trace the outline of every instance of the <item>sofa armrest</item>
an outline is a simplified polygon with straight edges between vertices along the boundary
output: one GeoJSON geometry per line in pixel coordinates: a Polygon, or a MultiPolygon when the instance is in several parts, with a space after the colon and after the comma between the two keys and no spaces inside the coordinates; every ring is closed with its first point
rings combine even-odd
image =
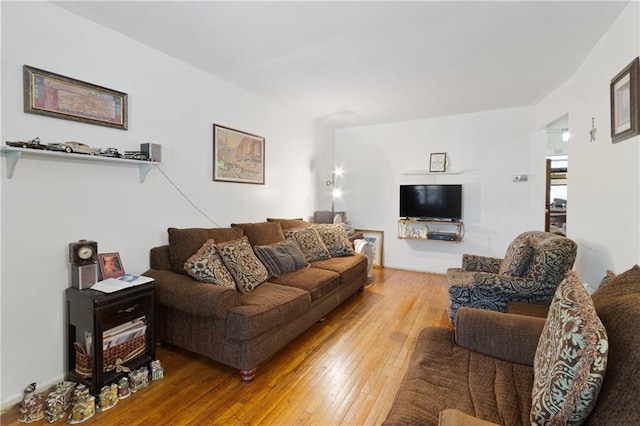
{"type": "Polygon", "coordinates": [[[480,309],[462,307],[458,310],[456,318],[455,341],[458,345],[474,351],[506,361],[532,366],[539,338],[542,332],[546,319],[541,318],[496,312],[480,309]]]}
{"type": "Polygon", "coordinates": [[[165,245],[150,249],[150,268],[157,270],[172,270],[169,249],[169,245],[165,245]]]}
{"type": "Polygon", "coordinates": [[[455,409],[445,409],[439,413],[439,419],[438,426],[498,426],[497,424],[477,418],[467,414],[455,409]]]}
{"type": "Polygon", "coordinates": [[[202,317],[213,317],[224,319],[229,309],[240,304],[238,292],[234,289],[197,281],[189,277],[169,271],[151,269],[143,274],[155,279],[155,299],[156,303],[202,317]]]}
{"type": "Polygon", "coordinates": [[[479,255],[463,254],[462,261],[462,269],[468,271],[489,272],[494,273],[498,273],[502,263],[503,259],[499,258],[480,256],[479,255]]]}

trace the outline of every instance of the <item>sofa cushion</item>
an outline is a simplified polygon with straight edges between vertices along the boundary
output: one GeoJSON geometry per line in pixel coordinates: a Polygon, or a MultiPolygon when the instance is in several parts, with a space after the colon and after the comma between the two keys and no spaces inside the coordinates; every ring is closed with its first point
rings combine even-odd
{"type": "Polygon", "coordinates": [[[247,293],[253,290],[268,279],[268,272],[266,268],[256,256],[246,236],[241,238],[242,239],[216,244],[225,265],[233,277],[238,289],[242,293],[247,293]]]}
{"type": "Polygon", "coordinates": [[[335,272],[323,269],[315,268],[306,268],[291,272],[276,278],[271,278],[270,281],[279,284],[298,288],[310,292],[312,301],[318,299],[324,296],[336,288],[340,283],[340,275],[335,272]]]}
{"type": "Polygon", "coordinates": [[[285,231],[285,238],[294,240],[300,247],[308,262],[330,258],[330,254],[318,233],[313,227],[308,227],[292,229],[285,231]]]}
{"type": "Polygon", "coordinates": [[[347,283],[352,282],[358,279],[358,277],[364,277],[366,280],[367,272],[367,256],[357,253],[352,256],[340,257],[334,257],[329,259],[317,261],[310,264],[311,268],[319,268],[335,272],[340,275],[341,283],[347,283]]]}
{"type": "Polygon", "coordinates": [[[281,325],[297,318],[308,310],[311,302],[309,293],[296,288],[283,286],[269,282],[265,282],[251,292],[240,296],[240,306],[231,307],[227,315],[226,328],[227,338],[242,340],[249,340],[281,325]]]}
{"type": "Polygon", "coordinates": [[[534,359],[534,383],[532,393],[531,424],[580,424],[585,420],[595,405],[606,370],[608,346],[606,331],[597,315],[592,301],[574,270],[569,272],[567,277],[558,287],[554,295],[534,359]]]}
{"type": "Polygon", "coordinates": [[[282,229],[279,223],[275,222],[260,222],[258,223],[247,223],[233,224],[230,226],[241,228],[243,232],[243,235],[247,237],[249,242],[253,247],[258,246],[269,245],[284,241],[286,240],[282,229]]]}
{"type": "Polygon", "coordinates": [[[350,255],[354,253],[354,251],[348,237],[344,224],[313,224],[312,227],[315,228],[332,257],[338,257],[350,255]]]}
{"type": "Polygon", "coordinates": [[[292,219],[268,218],[267,219],[268,222],[278,222],[281,226],[284,231],[297,228],[306,227],[310,223],[300,218],[292,219]]]}
{"type": "Polygon", "coordinates": [[[289,240],[274,244],[265,246],[254,246],[254,251],[258,257],[268,270],[271,277],[278,277],[288,272],[292,272],[306,267],[309,265],[299,246],[294,241],[289,240]]]}
{"type": "Polygon", "coordinates": [[[636,265],[624,272],[608,278],[608,282],[603,284],[593,293],[592,297],[597,313],[606,329],[609,343],[609,349],[606,376],[595,408],[589,417],[589,424],[610,424],[611,419],[616,419],[617,424],[622,424],[622,419],[627,419],[629,424],[636,423],[640,416],[640,388],[637,384],[640,379],[640,339],[638,335],[637,326],[640,322],[640,266],[636,265]]]}
{"type": "Polygon", "coordinates": [[[498,274],[503,275],[515,276],[522,277],[526,273],[533,254],[533,249],[532,242],[529,238],[523,237],[525,238],[516,238],[509,246],[500,267],[498,274]]]}
{"type": "Polygon", "coordinates": [[[235,281],[225,266],[217,248],[214,240],[210,239],[192,256],[184,263],[184,268],[190,276],[197,280],[235,289],[236,287],[235,281]]]}
{"type": "Polygon", "coordinates": [[[454,330],[442,327],[427,327],[420,332],[405,375],[392,407],[384,425],[437,425],[440,412],[446,408],[455,409],[483,420],[505,425],[520,425],[529,424],[529,415],[531,404],[531,389],[533,378],[533,367],[516,364],[473,352],[454,343],[454,330]]]}
{"type": "Polygon", "coordinates": [[[210,239],[214,239],[217,243],[237,239],[243,236],[241,228],[188,228],[184,229],[174,228],[168,228],[169,251],[171,262],[173,272],[188,275],[184,268],[184,264],[188,258],[192,256],[204,243],[210,239]]]}

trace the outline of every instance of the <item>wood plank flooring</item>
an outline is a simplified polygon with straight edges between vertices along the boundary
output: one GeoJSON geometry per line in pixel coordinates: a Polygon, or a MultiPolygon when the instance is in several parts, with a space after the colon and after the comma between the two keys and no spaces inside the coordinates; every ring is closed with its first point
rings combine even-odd
{"type": "MultiPolygon", "coordinates": [[[[446,281],[444,275],[385,269],[374,269],[373,284],[349,299],[331,313],[324,322],[316,324],[269,360],[259,366],[256,378],[249,384],[242,383],[236,370],[175,347],[158,347],[157,354],[165,370],[165,379],[150,382],[150,386],[121,401],[111,410],[98,414],[82,424],[135,425],[268,425],[378,425],[385,419],[405,371],[419,331],[429,325],[451,327],[446,314],[447,296],[446,281]]],[[[5,410],[0,419],[2,425],[17,424],[17,407],[5,410]]],[[[32,424],[49,424],[44,419],[32,424]]]]}

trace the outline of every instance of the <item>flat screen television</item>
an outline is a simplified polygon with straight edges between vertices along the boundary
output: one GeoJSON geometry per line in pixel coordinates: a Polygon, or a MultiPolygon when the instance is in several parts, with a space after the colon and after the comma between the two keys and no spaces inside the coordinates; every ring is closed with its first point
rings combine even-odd
{"type": "Polygon", "coordinates": [[[449,185],[428,184],[424,185],[400,185],[400,217],[407,218],[444,220],[452,220],[456,221],[462,219],[462,185],[449,185]]]}

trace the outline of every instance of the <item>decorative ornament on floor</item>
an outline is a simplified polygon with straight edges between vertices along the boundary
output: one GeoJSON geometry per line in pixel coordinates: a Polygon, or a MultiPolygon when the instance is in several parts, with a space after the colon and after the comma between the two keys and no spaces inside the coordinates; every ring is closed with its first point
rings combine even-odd
{"type": "Polygon", "coordinates": [[[164,378],[164,371],[162,366],[160,360],[156,360],[152,362],[151,362],[150,366],[151,370],[151,376],[152,380],[158,380],[164,378]]]}
{"type": "Polygon", "coordinates": [[[46,398],[44,408],[46,420],[50,423],[54,422],[65,417],[67,408],[71,405],[72,395],[77,385],[75,382],[68,381],[64,381],[57,384],[54,390],[46,398]]]}
{"type": "Polygon", "coordinates": [[[34,382],[26,387],[23,392],[23,401],[21,402],[19,410],[20,414],[18,418],[18,422],[29,423],[42,419],[44,416],[44,397],[40,394],[35,393],[36,389],[36,383],[34,382]]]}
{"type": "Polygon", "coordinates": [[[127,377],[122,377],[118,382],[118,393],[119,399],[124,399],[130,396],[131,394],[129,386],[129,381],[127,377]]]}
{"type": "Polygon", "coordinates": [[[118,386],[115,382],[110,385],[103,386],[100,393],[98,397],[96,411],[101,412],[106,411],[116,405],[119,400],[118,386]]]}
{"type": "Polygon", "coordinates": [[[148,386],[149,382],[149,371],[147,367],[141,367],[140,369],[132,371],[129,375],[130,391],[134,393],[143,388],[148,386]]]}
{"type": "Polygon", "coordinates": [[[590,138],[590,142],[595,142],[596,140],[596,135],[597,129],[595,126],[595,117],[592,117],[592,126],[589,132],[590,138]]]}
{"type": "Polygon", "coordinates": [[[70,415],[67,420],[67,424],[75,424],[83,422],[94,416],[96,411],[95,408],[95,397],[91,395],[87,386],[82,384],[80,384],[73,393],[73,407],[70,415]]]}

